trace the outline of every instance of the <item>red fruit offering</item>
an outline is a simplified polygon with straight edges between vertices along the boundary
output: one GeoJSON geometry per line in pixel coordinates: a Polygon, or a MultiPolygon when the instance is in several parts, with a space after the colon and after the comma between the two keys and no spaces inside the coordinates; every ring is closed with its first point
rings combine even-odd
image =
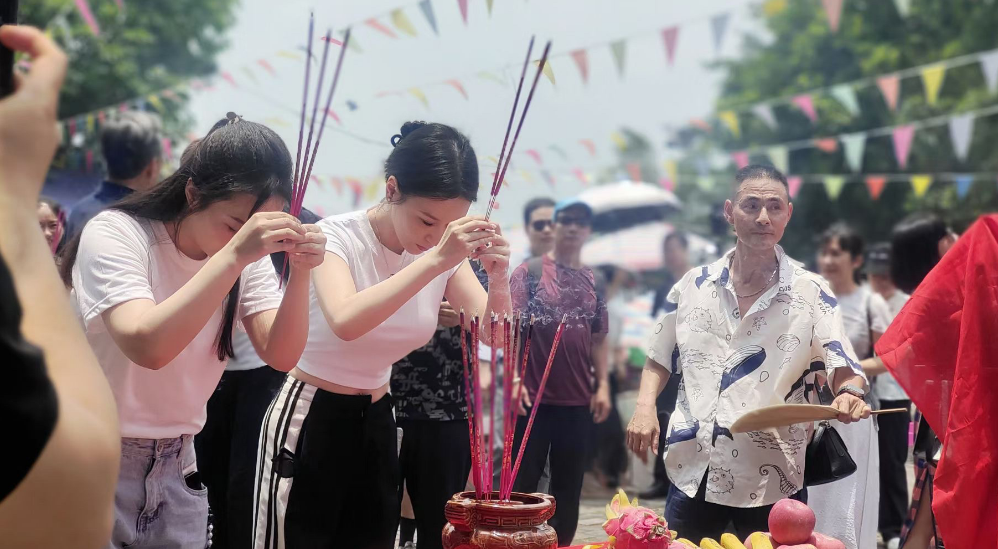
{"type": "Polygon", "coordinates": [[[780,545],[791,546],[807,543],[811,537],[816,522],[816,518],[813,511],[805,504],[795,500],[785,499],[777,502],[770,513],[768,522],[772,536],[780,545]]]}
{"type": "Polygon", "coordinates": [[[845,549],[844,543],[839,540],[817,532],[815,532],[809,542],[817,548],[815,549],[845,549]]]}

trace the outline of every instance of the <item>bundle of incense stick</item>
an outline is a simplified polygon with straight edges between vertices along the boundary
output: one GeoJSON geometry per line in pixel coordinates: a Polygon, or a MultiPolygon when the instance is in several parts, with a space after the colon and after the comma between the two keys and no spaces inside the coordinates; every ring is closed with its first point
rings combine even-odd
{"type": "Polygon", "coordinates": [[[559,324],[515,463],[512,458],[517,409],[524,389],[522,379],[526,369],[534,323],[532,316],[527,324],[525,315],[506,316],[500,321],[498,315],[492,314],[489,326],[492,345],[490,369],[492,376],[488,390],[490,397],[490,427],[487,441],[483,429],[483,400],[480,380],[481,368],[478,346],[482,319],[475,313],[466,324],[465,312],[460,310],[462,361],[465,377],[465,390],[468,413],[469,440],[472,456],[472,477],[477,499],[490,500],[497,497],[501,501],[509,501],[525,448],[567,319],[567,314],[559,324]],[[494,493],[493,444],[495,439],[497,352],[500,343],[504,354],[502,415],[503,421],[503,451],[500,469],[500,484],[498,493],[494,493]],[[513,381],[517,376],[521,381],[515,388],[513,381]],[[502,341],[497,337],[502,333],[502,341]]]}
{"type": "Polygon", "coordinates": [[[515,116],[531,55],[535,37],[531,37],[527,53],[521,73],[501,151],[498,160],[490,195],[490,199],[485,218],[488,220],[494,207],[495,201],[514,150],[515,146],[541,75],[547,61],[551,46],[551,41],[547,42],[540,60],[515,133],[507,155],[506,149],[515,116]]]}
{"type": "MultiPolygon", "coordinates": [[[[332,33],[331,29],[326,31],[320,69],[309,126],[308,136],[304,148],[304,160],[302,154],[307,105],[308,101],[312,54],[312,45],[314,37],[314,14],[310,14],[309,22],[304,85],[296,158],[292,186],[292,196],[288,212],[296,217],[300,216],[304,197],[329,113],[333,96],[336,88],[350,37],[350,28],[346,30],[328,94],[322,114],[322,119],[313,147],[312,142],[329,51],[332,33]]],[[[288,264],[288,257],[286,253],[280,280],[283,281],[288,264]]]]}

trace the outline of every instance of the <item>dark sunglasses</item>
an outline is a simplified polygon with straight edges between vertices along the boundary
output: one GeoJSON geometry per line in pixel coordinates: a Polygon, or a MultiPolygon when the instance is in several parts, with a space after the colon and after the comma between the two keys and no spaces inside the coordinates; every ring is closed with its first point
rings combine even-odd
{"type": "Polygon", "coordinates": [[[536,220],[531,223],[533,230],[537,232],[541,232],[548,228],[552,226],[553,224],[551,220],[536,220]]]}
{"type": "Polygon", "coordinates": [[[579,227],[587,227],[591,226],[591,219],[587,217],[578,217],[562,216],[557,219],[557,223],[563,225],[571,225],[573,224],[579,227]]]}

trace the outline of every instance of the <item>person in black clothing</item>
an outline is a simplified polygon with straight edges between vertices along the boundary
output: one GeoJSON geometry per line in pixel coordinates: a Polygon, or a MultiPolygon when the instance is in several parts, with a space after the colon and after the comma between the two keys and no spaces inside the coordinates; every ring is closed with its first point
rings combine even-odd
{"type": "MultiPolygon", "coordinates": [[[[688,239],[684,233],[676,231],[667,235],[663,242],[663,255],[667,278],[654,294],[652,317],[657,318],[661,312],[666,297],[673,286],[690,269],[689,260],[688,239]]],[[[666,473],[664,458],[664,448],[667,437],[660,437],[658,450],[654,465],[654,483],[649,489],[639,494],[641,499],[662,499],[666,497],[669,487],[669,480],[666,473]]],[[[680,376],[672,376],[657,399],[658,418],[661,432],[666,432],[671,414],[677,401],[680,376]]]]}
{"type": "Polygon", "coordinates": [[[100,184],[95,192],[72,206],[66,230],[67,241],[80,233],[88,221],[107,207],[136,191],[143,191],[158,183],[162,165],[161,158],[161,123],[156,115],[141,111],[125,111],[109,119],[101,130],[100,140],[108,174],[107,179],[100,184]]]}
{"type": "Polygon", "coordinates": [[[71,309],[36,214],[40,189],[57,146],[55,127],[59,91],[66,71],[66,56],[42,32],[34,28],[5,25],[0,30],[0,42],[12,50],[25,52],[32,56],[31,71],[20,80],[14,93],[0,101],[0,354],[4,379],[0,386],[0,413],[7,441],[4,464],[0,477],[0,529],[3,547],[54,547],[97,548],[106,546],[112,527],[114,491],[120,447],[115,403],[104,376],[71,309]]]}

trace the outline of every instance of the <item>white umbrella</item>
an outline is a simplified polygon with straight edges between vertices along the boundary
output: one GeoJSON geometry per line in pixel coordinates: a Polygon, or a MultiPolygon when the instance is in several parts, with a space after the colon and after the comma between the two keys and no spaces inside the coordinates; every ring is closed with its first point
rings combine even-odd
{"type": "Polygon", "coordinates": [[[593,229],[597,232],[607,232],[647,222],[664,220],[667,215],[681,208],[681,201],[671,192],[659,186],[643,182],[622,181],[617,183],[597,186],[580,194],[578,198],[588,204],[593,210],[593,229]]]}
{"type": "MultiPolygon", "coordinates": [[[[662,245],[666,236],[675,230],[669,223],[656,222],[636,226],[593,238],[585,244],[582,250],[582,260],[587,265],[611,265],[638,272],[663,268],[662,245]]],[[[691,264],[705,264],[717,255],[717,246],[699,235],[687,233],[691,264]]]]}

